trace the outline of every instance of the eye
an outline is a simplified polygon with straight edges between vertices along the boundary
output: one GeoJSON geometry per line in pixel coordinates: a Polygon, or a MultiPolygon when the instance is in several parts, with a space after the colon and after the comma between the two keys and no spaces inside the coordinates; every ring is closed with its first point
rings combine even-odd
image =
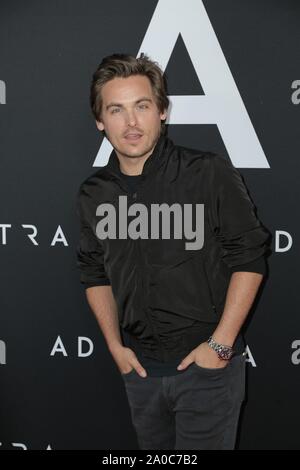
{"type": "Polygon", "coordinates": [[[144,104],[142,104],[138,106],[142,109],[148,108],[148,105],[144,104]]]}
{"type": "Polygon", "coordinates": [[[119,108],[114,108],[111,112],[111,114],[115,114],[114,113],[119,111],[121,109],[119,108]]]}

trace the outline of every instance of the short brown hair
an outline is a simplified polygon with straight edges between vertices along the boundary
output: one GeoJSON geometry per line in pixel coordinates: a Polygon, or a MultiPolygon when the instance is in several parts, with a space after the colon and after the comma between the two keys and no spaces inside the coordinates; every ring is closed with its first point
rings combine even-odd
{"type": "MultiPolygon", "coordinates": [[[[142,53],[139,58],[126,54],[115,53],[111,55],[104,57],[94,73],[93,76],[90,89],[90,105],[94,116],[97,121],[101,120],[102,103],[101,88],[109,81],[117,77],[121,77],[125,78],[134,75],[142,75],[147,77],[150,81],[159,112],[162,113],[169,108],[169,99],[167,95],[167,84],[162,71],[157,62],[150,60],[149,56],[142,53]]],[[[165,132],[165,121],[162,121],[161,132],[165,132]]]]}

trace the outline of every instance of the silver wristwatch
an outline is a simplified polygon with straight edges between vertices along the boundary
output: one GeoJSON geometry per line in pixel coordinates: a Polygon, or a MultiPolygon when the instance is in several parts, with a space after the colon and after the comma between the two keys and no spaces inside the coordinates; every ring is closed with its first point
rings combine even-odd
{"type": "Polygon", "coordinates": [[[234,353],[234,351],[232,347],[217,343],[212,337],[211,335],[207,341],[207,342],[212,349],[217,352],[219,358],[223,360],[230,360],[234,353]]]}

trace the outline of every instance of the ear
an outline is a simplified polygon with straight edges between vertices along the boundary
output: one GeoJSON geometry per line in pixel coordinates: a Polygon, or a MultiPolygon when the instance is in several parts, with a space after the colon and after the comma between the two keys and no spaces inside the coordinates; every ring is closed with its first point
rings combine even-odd
{"type": "Polygon", "coordinates": [[[161,120],[165,120],[167,117],[167,110],[166,110],[162,113],[160,113],[160,118],[161,120]]]}
{"type": "Polygon", "coordinates": [[[104,130],[104,126],[102,122],[101,121],[97,121],[96,119],[95,123],[96,121],[96,125],[99,130],[99,131],[103,131],[104,130]]]}

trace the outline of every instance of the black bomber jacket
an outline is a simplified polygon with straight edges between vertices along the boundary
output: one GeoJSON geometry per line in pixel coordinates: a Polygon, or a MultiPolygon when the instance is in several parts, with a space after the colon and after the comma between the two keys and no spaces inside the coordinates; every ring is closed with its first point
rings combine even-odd
{"type": "Polygon", "coordinates": [[[157,141],[153,151],[144,164],[138,191],[132,194],[120,171],[119,162],[116,152],[112,151],[107,165],[99,169],[81,184],[77,196],[77,208],[80,221],[80,239],[77,249],[77,265],[80,270],[80,280],[85,288],[102,285],[110,285],[117,305],[120,326],[122,330],[133,336],[141,348],[154,357],[165,358],[164,352],[172,349],[175,339],[182,336],[186,329],[200,322],[217,323],[222,315],[229,282],[234,267],[248,263],[261,257],[267,252],[270,233],[257,218],[254,205],[249,196],[239,172],[228,159],[212,152],[197,150],[177,145],[168,137],[162,134],[157,141]],[[164,204],[168,208],[177,203],[182,211],[181,228],[188,213],[187,206],[194,209],[193,227],[195,231],[195,205],[202,205],[203,209],[201,221],[204,236],[201,249],[187,249],[187,242],[194,241],[186,238],[185,228],[180,239],[174,236],[175,216],[166,237],[162,235],[162,226],[168,219],[161,223],[158,237],[154,237],[150,229],[151,221],[151,206],[164,204]],[[97,228],[105,213],[97,214],[97,206],[106,204],[115,209],[117,226],[121,224],[120,217],[127,221],[127,227],[139,213],[134,203],[143,205],[148,211],[140,237],[128,236],[121,238],[116,228],[115,237],[99,238],[97,228]],[[134,216],[121,212],[119,196],[127,196],[127,208],[135,209],[134,216]]]}

